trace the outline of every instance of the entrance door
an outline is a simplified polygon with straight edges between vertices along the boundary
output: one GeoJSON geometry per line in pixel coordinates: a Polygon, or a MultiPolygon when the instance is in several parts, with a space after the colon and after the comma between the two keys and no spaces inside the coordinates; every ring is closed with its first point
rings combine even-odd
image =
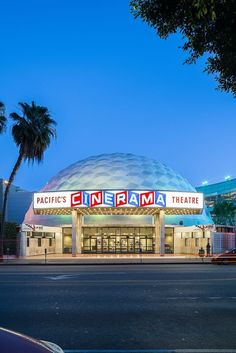
{"type": "Polygon", "coordinates": [[[121,245],[121,252],[126,253],[127,253],[128,247],[128,239],[125,237],[121,237],[121,241],[120,239],[121,245]]]}
{"type": "Polygon", "coordinates": [[[97,253],[102,253],[102,237],[101,236],[97,236],[96,241],[97,239],[97,253]]]}
{"type": "Polygon", "coordinates": [[[102,247],[102,252],[105,253],[109,252],[109,248],[108,243],[109,239],[107,238],[103,238],[102,247]]]}
{"type": "Polygon", "coordinates": [[[152,252],[154,251],[153,246],[153,238],[151,237],[147,237],[147,250],[146,248],[147,252],[153,253],[152,252]]]}
{"type": "Polygon", "coordinates": [[[91,240],[91,252],[97,252],[97,239],[92,237],[91,240]]]}
{"type": "Polygon", "coordinates": [[[88,253],[96,253],[97,251],[97,241],[96,237],[86,237],[85,239],[84,237],[83,244],[83,252],[88,253]]]}
{"type": "Polygon", "coordinates": [[[153,252],[153,240],[152,236],[146,236],[144,237],[140,237],[140,248],[143,253],[153,252]]]}
{"type": "Polygon", "coordinates": [[[72,235],[66,234],[65,236],[64,234],[63,241],[63,253],[72,253],[72,235]]]}
{"type": "Polygon", "coordinates": [[[134,237],[130,237],[126,240],[128,240],[128,247],[127,251],[130,253],[134,253],[135,247],[134,237]]]}
{"type": "Polygon", "coordinates": [[[115,253],[116,251],[116,239],[115,237],[113,238],[109,238],[108,241],[108,247],[109,253],[115,253]]]}

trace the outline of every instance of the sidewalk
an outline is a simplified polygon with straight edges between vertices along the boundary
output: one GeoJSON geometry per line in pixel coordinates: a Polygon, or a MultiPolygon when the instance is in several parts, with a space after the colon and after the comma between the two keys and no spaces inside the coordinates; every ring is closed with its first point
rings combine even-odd
{"type": "Polygon", "coordinates": [[[197,256],[185,255],[167,255],[163,256],[151,254],[133,254],[129,255],[125,254],[111,254],[113,255],[105,254],[78,254],[75,258],[70,255],[62,254],[48,254],[45,260],[45,256],[43,255],[32,256],[25,258],[4,257],[4,262],[0,264],[0,265],[40,265],[44,264],[49,265],[103,265],[138,264],[156,264],[160,265],[165,264],[211,264],[211,257],[200,258],[197,256]]]}

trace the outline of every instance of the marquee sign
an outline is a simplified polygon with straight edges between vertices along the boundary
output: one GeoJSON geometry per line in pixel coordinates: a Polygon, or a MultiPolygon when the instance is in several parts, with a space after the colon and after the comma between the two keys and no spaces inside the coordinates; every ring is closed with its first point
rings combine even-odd
{"type": "Polygon", "coordinates": [[[56,209],[98,207],[112,207],[116,208],[125,207],[141,207],[164,208],[170,208],[181,209],[185,208],[190,209],[203,209],[203,194],[195,192],[180,192],[140,190],[94,190],[80,191],[45,192],[39,193],[35,193],[34,196],[33,206],[35,210],[39,209],[56,209]]]}

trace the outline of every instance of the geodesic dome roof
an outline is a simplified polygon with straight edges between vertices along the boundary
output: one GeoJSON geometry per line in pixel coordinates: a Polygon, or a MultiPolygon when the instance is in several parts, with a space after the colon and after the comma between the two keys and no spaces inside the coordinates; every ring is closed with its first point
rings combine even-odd
{"type": "MultiPolygon", "coordinates": [[[[197,190],[184,178],[166,165],[153,159],[128,153],[114,153],[112,154],[103,154],[86,158],[75,163],[62,170],[47,183],[40,191],[92,190],[125,189],[159,190],[172,191],[186,191],[193,192],[197,190]]],[[[26,215],[24,223],[55,225],[67,223],[70,217],[66,216],[45,216],[33,215],[32,205],[26,215]]],[[[201,215],[197,215],[193,217],[204,217],[201,215]]]]}
{"type": "Polygon", "coordinates": [[[158,190],[195,191],[195,189],[191,186],[187,180],[167,166],[155,160],[145,157],[122,153],[115,153],[113,154],[104,154],[87,158],[73,164],[61,171],[46,184],[42,191],[72,190],[105,189],[129,189],[158,190]]]}

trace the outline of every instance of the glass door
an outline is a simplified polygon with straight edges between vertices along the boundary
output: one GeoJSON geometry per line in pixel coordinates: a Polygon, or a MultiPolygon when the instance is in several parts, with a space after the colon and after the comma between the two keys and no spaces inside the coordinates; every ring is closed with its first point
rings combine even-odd
{"type": "Polygon", "coordinates": [[[115,242],[116,240],[116,248],[115,249],[116,253],[120,253],[121,251],[121,245],[120,236],[117,236],[115,242]]]}
{"type": "Polygon", "coordinates": [[[128,241],[126,237],[121,237],[121,252],[123,253],[127,253],[128,245],[128,241]]]}
{"type": "Polygon", "coordinates": [[[90,252],[91,250],[91,238],[89,237],[84,237],[83,242],[83,252],[90,252]]]}
{"type": "Polygon", "coordinates": [[[92,237],[91,240],[90,251],[93,252],[97,252],[97,239],[92,237]]]}
{"type": "Polygon", "coordinates": [[[107,253],[109,249],[108,244],[109,239],[107,238],[103,238],[102,245],[102,251],[103,253],[107,253]]]}
{"type": "Polygon", "coordinates": [[[147,247],[146,251],[152,253],[154,251],[153,246],[153,240],[152,236],[148,237],[147,238],[147,247]]]}
{"type": "Polygon", "coordinates": [[[135,247],[134,237],[129,237],[128,240],[128,249],[127,249],[129,253],[134,253],[135,247]]]}
{"type": "Polygon", "coordinates": [[[63,253],[72,253],[72,236],[70,235],[64,235],[64,240],[63,253]]]}
{"type": "Polygon", "coordinates": [[[102,237],[101,236],[97,236],[96,241],[97,239],[97,253],[101,253],[102,251],[102,237]]]}
{"type": "Polygon", "coordinates": [[[140,245],[140,241],[139,236],[135,236],[135,253],[139,253],[140,245]]]}
{"type": "Polygon", "coordinates": [[[142,253],[146,252],[147,248],[147,245],[146,242],[147,244],[146,237],[140,237],[140,249],[142,253]]]}
{"type": "Polygon", "coordinates": [[[109,253],[115,253],[116,251],[116,239],[115,237],[113,238],[114,237],[108,239],[108,249],[109,253]]]}

